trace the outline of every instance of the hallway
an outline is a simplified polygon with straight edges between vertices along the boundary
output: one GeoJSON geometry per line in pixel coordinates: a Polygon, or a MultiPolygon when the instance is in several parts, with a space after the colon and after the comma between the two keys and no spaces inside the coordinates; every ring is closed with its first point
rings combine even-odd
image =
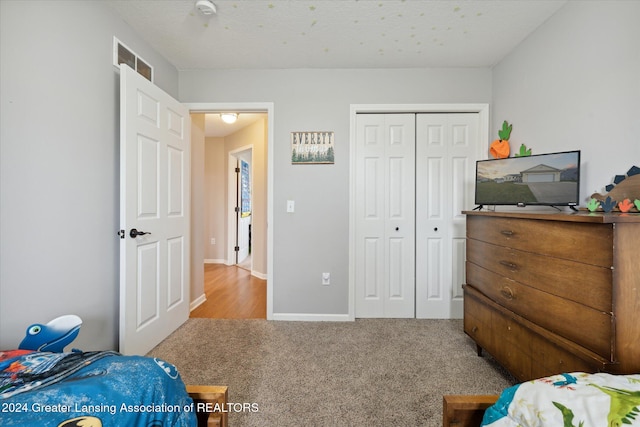
{"type": "Polygon", "coordinates": [[[190,318],[247,319],[266,319],[266,281],[252,276],[248,270],[235,266],[229,266],[222,264],[204,264],[204,290],[207,300],[190,313],[190,318]]]}

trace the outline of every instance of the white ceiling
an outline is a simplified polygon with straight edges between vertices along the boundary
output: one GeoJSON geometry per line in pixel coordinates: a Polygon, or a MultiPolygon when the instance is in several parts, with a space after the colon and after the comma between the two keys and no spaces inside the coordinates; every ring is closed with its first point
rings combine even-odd
{"type": "MultiPolygon", "coordinates": [[[[490,67],[496,64],[541,24],[565,4],[566,0],[256,0],[213,0],[218,14],[207,17],[199,13],[195,6],[196,0],[104,0],[154,48],[180,70],[193,69],[273,69],[296,68],[421,68],[444,67],[490,67]]],[[[221,124],[218,117],[208,117],[206,136],[224,136],[251,122],[243,116],[234,127],[221,124]]]]}
{"type": "Polygon", "coordinates": [[[352,68],[490,67],[498,62],[543,22],[565,4],[566,0],[259,0],[213,0],[218,13],[206,18],[195,9],[195,0],[105,0],[150,44],[179,69],[352,68]]]}

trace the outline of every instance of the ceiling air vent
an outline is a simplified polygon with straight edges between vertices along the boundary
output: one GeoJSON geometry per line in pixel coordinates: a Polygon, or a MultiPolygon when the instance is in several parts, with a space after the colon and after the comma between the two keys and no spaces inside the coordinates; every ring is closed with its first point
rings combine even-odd
{"type": "Polygon", "coordinates": [[[115,37],[114,38],[113,57],[114,65],[119,68],[119,64],[125,63],[135,70],[141,75],[153,83],[153,67],[151,66],[115,37]]]}

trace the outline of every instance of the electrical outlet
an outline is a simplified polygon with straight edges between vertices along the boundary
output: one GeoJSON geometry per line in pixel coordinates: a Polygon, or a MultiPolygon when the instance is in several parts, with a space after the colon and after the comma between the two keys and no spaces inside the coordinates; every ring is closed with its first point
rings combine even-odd
{"type": "Polygon", "coordinates": [[[326,272],[322,273],[322,285],[330,285],[330,274],[329,272],[326,272]]]}
{"type": "Polygon", "coordinates": [[[211,245],[215,245],[216,243],[216,239],[214,238],[209,239],[211,240],[211,245]]]}

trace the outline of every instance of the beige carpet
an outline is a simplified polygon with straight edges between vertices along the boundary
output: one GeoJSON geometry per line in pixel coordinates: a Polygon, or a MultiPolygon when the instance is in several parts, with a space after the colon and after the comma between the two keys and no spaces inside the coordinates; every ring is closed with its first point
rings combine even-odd
{"type": "Polygon", "coordinates": [[[251,426],[440,426],[442,422],[442,394],[494,394],[515,383],[513,379],[488,356],[478,357],[473,342],[463,333],[461,320],[364,319],[353,322],[278,322],[260,320],[202,319],[191,319],[149,354],[169,361],[177,366],[185,382],[191,384],[228,385],[230,403],[247,403],[242,411],[229,413],[230,427],[251,426]]]}

